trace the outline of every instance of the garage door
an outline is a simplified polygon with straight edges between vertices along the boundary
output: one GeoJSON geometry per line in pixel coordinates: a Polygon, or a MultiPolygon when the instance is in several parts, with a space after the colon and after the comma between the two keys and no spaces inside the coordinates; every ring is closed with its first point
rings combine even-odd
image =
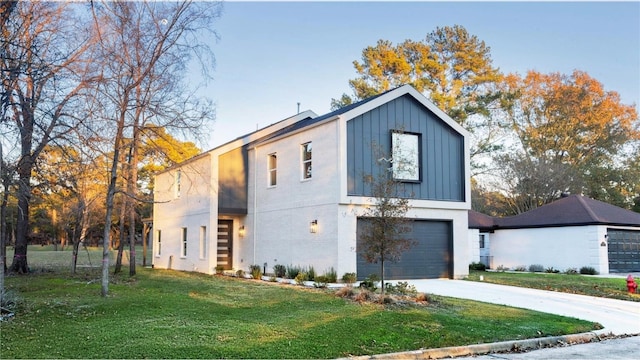
{"type": "Polygon", "coordinates": [[[609,272],[633,272],[640,271],[640,231],[625,230],[617,229],[607,229],[608,250],[609,262],[609,272]]]}
{"type": "MultiPolygon", "coordinates": [[[[417,220],[412,223],[412,231],[402,235],[413,240],[417,243],[411,248],[403,253],[399,261],[393,263],[385,262],[385,279],[392,280],[436,278],[451,278],[453,265],[453,241],[450,221],[437,221],[417,220]]],[[[358,241],[357,270],[358,280],[363,280],[372,273],[380,274],[380,264],[368,263],[359,252],[362,246],[358,241]]],[[[367,219],[359,217],[357,226],[358,240],[366,225],[367,219]]]]}

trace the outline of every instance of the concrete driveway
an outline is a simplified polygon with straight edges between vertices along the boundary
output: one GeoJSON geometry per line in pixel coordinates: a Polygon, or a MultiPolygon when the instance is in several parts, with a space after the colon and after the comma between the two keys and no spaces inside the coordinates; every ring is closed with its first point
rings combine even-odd
{"type": "Polygon", "coordinates": [[[426,280],[408,280],[409,284],[414,285],[419,292],[452,297],[467,299],[528,309],[571,317],[601,323],[605,328],[595,333],[620,335],[627,334],[640,334],[640,302],[633,302],[549,291],[515,287],[463,280],[430,279],[426,280]]]}

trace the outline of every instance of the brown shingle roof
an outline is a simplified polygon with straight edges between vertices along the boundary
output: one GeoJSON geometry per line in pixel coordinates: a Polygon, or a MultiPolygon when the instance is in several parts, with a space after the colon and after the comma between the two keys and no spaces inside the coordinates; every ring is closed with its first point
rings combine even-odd
{"type": "Polygon", "coordinates": [[[515,216],[503,218],[493,218],[493,225],[486,219],[481,219],[478,215],[469,213],[469,227],[487,230],[494,230],[500,228],[523,228],[569,226],[578,225],[609,225],[632,226],[640,226],[640,213],[633,212],[610,204],[579,195],[571,195],[540,207],[515,216]]]}

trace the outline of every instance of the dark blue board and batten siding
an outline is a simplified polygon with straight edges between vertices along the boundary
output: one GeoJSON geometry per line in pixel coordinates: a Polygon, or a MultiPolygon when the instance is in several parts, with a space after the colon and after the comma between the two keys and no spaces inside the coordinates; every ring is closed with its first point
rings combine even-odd
{"type": "Polygon", "coordinates": [[[450,201],[465,201],[465,179],[464,137],[409,95],[405,95],[352,119],[347,122],[347,151],[348,195],[357,196],[371,196],[370,188],[363,178],[368,175],[375,175],[378,170],[376,163],[379,156],[373,148],[377,145],[388,154],[391,149],[391,130],[399,130],[410,133],[420,134],[420,182],[405,182],[405,194],[415,199],[450,201]]]}

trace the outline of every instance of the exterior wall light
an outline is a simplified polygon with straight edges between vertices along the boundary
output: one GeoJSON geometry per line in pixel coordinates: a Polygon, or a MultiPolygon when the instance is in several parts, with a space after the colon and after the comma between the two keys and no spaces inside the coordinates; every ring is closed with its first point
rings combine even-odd
{"type": "Polygon", "coordinates": [[[317,233],[318,227],[318,221],[316,220],[312,220],[310,224],[310,232],[313,233],[317,233]]]}
{"type": "Polygon", "coordinates": [[[246,232],[245,230],[245,226],[243,225],[242,224],[239,228],[239,229],[238,233],[241,238],[245,237],[246,232]]]}

